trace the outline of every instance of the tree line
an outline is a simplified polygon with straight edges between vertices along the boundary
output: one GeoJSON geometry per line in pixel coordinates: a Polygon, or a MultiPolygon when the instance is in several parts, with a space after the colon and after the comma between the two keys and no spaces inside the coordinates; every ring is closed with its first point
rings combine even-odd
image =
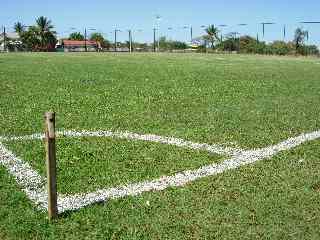
{"type": "Polygon", "coordinates": [[[267,43],[251,36],[247,35],[239,37],[236,33],[230,33],[223,39],[219,34],[219,29],[212,25],[205,29],[206,33],[207,34],[202,37],[203,43],[198,50],[203,52],[209,50],[206,48],[210,48],[209,52],[210,51],[222,51],[244,53],[276,55],[319,55],[319,48],[315,45],[307,45],[306,40],[308,37],[308,31],[303,30],[302,28],[298,28],[295,30],[294,39],[288,42],[277,40],[270,43],[267,43]]]}
{"type": "MultiPolygon", "coordinates": [[[[264,54],[287,55],[291,54],[308,55],[319,55],[319,49],[314,45],[307,45],[306,40],[308,36],[308,32],[300,28],[297,28],[293,40],[288,42],[278,40],[270,43],[265,42],[247,35],[239,37],[234,33],[227,34],[225,37],[222,37],[218,28],[213,25],[209,25],[205,30],[205,34],[200,37],[202,43],[197,46],[194,50],[201,52],[220,52],[218,51],[229,52],[264,54]]],[[[57,34],[51,21],[47,17],[41,16],[35,20],[35,24],[31,26],[27,26],[20,22],[14,23],[14,29],[19,37],[19,41],[12,41],[8,38],[6,39],[8,50],[37,51],[54,51],[58,41],[57,34]]],[[[164,36],[159,38],[157,42],[152,44],[133,42],[133,49],[140,51],[148,51],[154,48],[156,43],[161,51],[166,51],[190,49],[193,46],[181,41],[167,40],[164,36]]],[[[115,44],[121,48],[128,48],[130,44],[129,41],[113,43],[104,38],[103,33],[95,32],[89,36],[89,40],[97,42],[101,48],[106,49],[115,48],[115,44]]],[[[72,32],[67,39],[72,40],[85,40],[85,36],[79,32],[72,32]]]]}

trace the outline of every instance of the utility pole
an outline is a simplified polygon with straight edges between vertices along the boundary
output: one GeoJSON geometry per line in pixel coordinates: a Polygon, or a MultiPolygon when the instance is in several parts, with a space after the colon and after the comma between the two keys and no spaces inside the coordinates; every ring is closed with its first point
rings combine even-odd
{"type": "Polygon", "coordinates": [[[159,41],[157,43],[158,47],[158,52],[160,52],[160,34],[158,34],[159,36],[157,40],[159,41]]]}
{"type": "Polygon", "coordinates": [[[132,31],[130,30],[128,30],[129,36],[129,51],[131,54],[132,50],[132,31]]]}
{"type": "Polygon", "coordinates": [[[191,25],[190,30],[191,43],[192,45],[193,35],[193,29],[191,25]]]}
{"type": "Polygon", "coordinates": [[[263,39],[265,36],[265,25],[273,25],[277,23],[271,22],[263,22],[262,24],[261,22],[263,29],[263,39]]]}
{"type": "Polygon", "coordinates": [[[85,27],[85,52],[87,52],[87,30],[85,27]]]}
{"type": "Polygon", "coordinates": [[[4,25],[3,30],[4,44],[4,52],[8,51],[7,50],[6,41],[6,28],[4,25]]]}
{"type": "Polygon", "coordinates": [[[114,31],[114,42],[115,46],[114,49],[116,53],[117,51],[117,32],[120,32],[120,30],[116,29],[114,31]]]}
{"type": "Polygon", "coordinates": [[[156,28],[154,28],[153,31],[154,36],[154,40],[153,43],[154,41],[153,48],[154,52],[156,52],[156,28]]]}
{"type": "Polygon", "coordinates": [[[114,49],[116,53],[117,50],[117,31],[115,28],[114,35],[114,46],[115,44],[114,49]]]}

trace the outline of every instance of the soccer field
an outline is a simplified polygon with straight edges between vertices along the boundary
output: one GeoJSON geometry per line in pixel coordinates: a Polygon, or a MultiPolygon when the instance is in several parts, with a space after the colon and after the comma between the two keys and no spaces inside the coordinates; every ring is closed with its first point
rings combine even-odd
{"type": "Polygon", "coordinates": [[[0,239],[78,239],[82,237],[108,239],[244,239],[248,238],[295,239],[318,239],[320,235],[320,105],[320,60],[316,58],[270,57],[262,56],[193,54],[66,54],[25,53],[25,54],[0,54],[0,239]],[[45,155],[42,137],[43,129],[43,113],[49,110],[56,111],[58,136],[57,143],[58,187],[61,216],[53,223],[48,223],[41,189],[45,184],[45,155]]]}

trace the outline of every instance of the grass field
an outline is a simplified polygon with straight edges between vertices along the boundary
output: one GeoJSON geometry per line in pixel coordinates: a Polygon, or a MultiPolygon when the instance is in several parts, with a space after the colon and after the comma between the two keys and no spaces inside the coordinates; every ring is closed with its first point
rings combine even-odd
{"type": "MultiPolygon", "coordinates": [[[[57,128],[63,130],[97,130],[128,131],[141,134],[152,134],[175,137],[201,143],[216,144],[248,150],[271,145],[302,133],[320,130],[320,59],[231,55],[171,54],[26,54],[0,54],[0,136],[19,136],[43,132],[43,112],[53,109],[57,114],[57,128]]],[[[20,189],[11,175],[0,164],[0,239],[198,239],[320,239],[320,140],[315,140],[258,163],[192,182],[181,188],[172,188],[159,192],[151,192],[92,205],[73,212],[64,212],[56,222],[49,224],[45,213],[38,210],[20,189]]],[[[62,138],[58,140],[58,191],[65,194],[88,192],[102,188],[152,179],[190,169],[195,169],[208,164],[221,162],[228,157],[197,150],[192,150],[156,143],[106,138],[85,137],[81,138],[62,138]]],[[[4,142],[5,146],[31,165],[40,175],[45,176],[44,149],[42,141],[38,140],[4,142]]]]}

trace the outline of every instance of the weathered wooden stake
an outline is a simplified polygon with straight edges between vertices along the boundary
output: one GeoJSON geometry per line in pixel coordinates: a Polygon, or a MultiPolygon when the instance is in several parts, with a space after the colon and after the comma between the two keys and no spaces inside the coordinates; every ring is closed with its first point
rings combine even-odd
{"type": "Polygon", "coordinates": [[[48,212],[49,220],[53,219],[53,218],[57,217],[58,212],[57,205],[57,199],[56,176],[56,157],[55,134],[55,113],[53,112],[46,112],[45,115],[45,128],[46,162],[47,172],[47,176],[48,204],[48,212]]]}

